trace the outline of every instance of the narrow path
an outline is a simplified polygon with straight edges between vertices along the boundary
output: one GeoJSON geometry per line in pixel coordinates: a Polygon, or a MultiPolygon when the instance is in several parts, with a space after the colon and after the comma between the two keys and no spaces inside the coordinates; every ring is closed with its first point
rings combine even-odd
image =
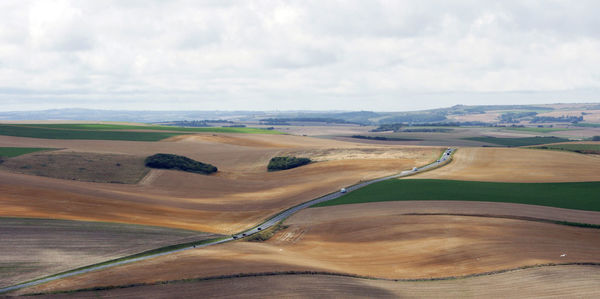
{"type": "Polygon", "coordinates": [[[286,210],[276,215],[265,222],[255,227],[227,238],[217,240],[199,245],[191,246],[183,248],[171,250],[149,255],[112,262],[108,262],[100,265],[87,267],[83,269],[70,271],[63,273],[19,284],[7,287],[0,288],[0,294],[23,288],[37,285],[60,279],[90,272],[120,265],[127,264],[160,256],[166,255],[190,249],[200,248],[227,242],[255,234],[261,231],[269,228],[295,213],[301,210],[323,202],[338,198],[348,193],[362,188],[371,184],[391,179],[413,175],[422,172],[441,166],[449,162],[453,152],[457,149],[449,147],[438,160],[427,165],[409,170],[403,171],[399,174],[389,176],[357,184],[341,190],[301,204],[286,210]]]}

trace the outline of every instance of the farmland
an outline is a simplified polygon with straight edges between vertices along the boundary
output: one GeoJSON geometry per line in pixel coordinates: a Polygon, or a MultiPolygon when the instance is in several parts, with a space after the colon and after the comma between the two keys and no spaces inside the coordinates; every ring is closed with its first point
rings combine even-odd
{"type": "Polygon", "coordinates": [[[452,163],[444,167],[443,171],[432,171],[416,175],[413,178],[496,182],[526,182],[530,183],[547,182],[579,182],[600,181],[600,157],[593,155],[584,155],[568,152],[539,150],[520,148],[461,148],[454,154],[452,163]]]}
{"type": "Polygon", "coordinates": [[[171,229],[158,227],[96,222],[18,218],[0,218],[0,235],[2,239],[0,250],[3,254],[0,257],[0,286],[4,286],[38,277],[55,273],[143,251],[175,242],[181,242],[192,239],[197,240],[212,237],[212,235],[194,231],[171,229]]]}
{"type": "Polygon", "coordinates": [[[460,181],[423,179],[419,180],[404,179],[406,180],[390,180],[373,184],[334,200],[322,203],[317,206],[328,206],[379,201],[418,200],[450,200],[473,201],[506,202],[547,206],[581,210],[600,211],[600,201],[597,196],[600,191],[600,182],[554,183],[504,183],[460,181]]]}
{"type": "Polygon", "coordinates": [[[465,285],[477,295],[489,290],[477,284],[499,285],[491,294],[513,294],[504,286],[522,278],[561,290],[572,285],[581,288],[577,294],[590,294],[592,279],[563,279],[589,270],[584,264],[598,264],[600,204],[595,195],[600,191],[600,156],[582,155],[570,150],[591,150],[594,142],[548,143],[577,137],[598,135],[594,128],[514,128],[498,126],[409,126],[396,132],[369,132],[376,127],[346,124],[282,126],[281,131],[316,134],[319,138],[248,128],[189,128],[136,124],[96,123],[49,123],[43,124],[13,124],[0,126],[56,134],[56,138],[25,138],[0,134],[0,147],[55,149],[41,152],[22,151],[23,155],[6,158],[0,168],[0,216],[34,221],[8,223],[4,227],[14,240],[4,245],[17,250],[0,263],[5,285],[167,246],[175,246],[213,236],[237,234],[288,208],[363,181],[394,174],[433,162],[450,145],[460,145],[450,164],[406,178],[376,183],[288,217],[271,237],[252,242],[241,240],[184,251],[82,274],[19,290],[9,295],[119,286],[96,292],[76,292],[73,296],[128,294],[195,294],[197,288],[214,295],[214,286],[244,281],[259,294],[272,297],[276,288],[283,296],[292,294],[289,281],[308,281],[318,276],[319,285],[338,289],[327,294],[345,294],[345,290],[396,297],[422,290],[422,294],[463,293],[465,285]],[[217,172],[207,175],[184,172],[171,167],[147,168],[143,159],[161,153],[173,157],[184,157],[219,167],[217,172]],[[145,141],[135,136],[118,140],[64,138],[59,134],[173,134],[145,141]],[[275,157],[300,157],[310,159],[310,163],[283,171],[268,171],[269,162],[275,157]],[[561,150],[543,150],[515,146],[533,142],[533,146],[555,147],[569,145],[561,150]],[[449,281],[414,281],[392,282],[385,279],[425,280],[476,275],[449,281]],[[526,269],[482,276],[478,274],[522,268],[526,269]],[[314,274],[283,277],[278,274],[308,272],[314,274]],[[502,141],[504,147],[492,147],[489,139],[502,141]],[[273,281],[272,289],[256,285],[273,281]],[[368,139],[348,137],[353,135],[373,137],[368,139]],[[550,264],[571,264],[554,267],[543,266],[550,264]],[[240,272],[251,277],[236,277],[240,272]]]}
{"type": "Polygon", "coordinates": [[[117,131],[91,130],[56,129],[40,127],[36,127],[11,125],[0,125],[0,135],[35,138],[54,139],[68,139],[91,140],[114,140],[137,141],[157,141],[171,137],[181,135],[181,133],[155,132],[139,132],[117,131]]]}
{"type": "Polygon", "coordinates": [[[565,265],[559,266],[532,268],[490,275],[443,281],[390,281],[338,276],[312,274],[238,277],[225,279],[196,279],[181,281],[166,282],[128,287],[124,286],[102,290],[91,290],[38,296],[34,298],[96,298],[100,297],[147,298],[182,297],[200,297],[210,294],[223,298],[238,298],[240,293],[255,298],[269,297],[275,294],[283,294],[290,297],[317,297],[323,295],[325,289],[330,297],[351,298],[375,297],[380,298],[408,298],[427,297],[432,298],[447,297],[474,298],[491,297],[514,298],[522,297],[529,298],[540,296],[573,297],[583,298],[594,297],[597,293],[597,282],[600,278],[600,273],[596,266],[565,265]]]}
{"type": "Polygon", "coordinates": [[[134,184],[139,181],[148,173],[149,169],[144,166],[144,158],[131,155],[105,154],[78,152],[72,152],[59,151],[48,153],[35,153],[30,155],[12,158],[6,161],[0,165],[0,169],[9,171],[15,173],[19,173],[40,176],[57,178],[66,180],[108,183],[134,184]]]}
{"type": "Polygon", "coordinates": [[[269,130],[256,128],[234,127],[186,127],[170,126],[148,125],[135,125],[113,124],[24,124],[21,126],[49,129],[81,130],[89,130],[94,131],[101,130],[105,131],[124,130],[139,130],[162,131],[190,132],[201,133],[243,133],[266,134],[281,134],[283,133],[273,130],[269,130]]]}
{"type": "MultiPolygon", "coordinates": [[[[205,176],[170,170],[152,169],[146,177],[137,184],[102,184],[17,174],[0,170],[0,214],[6,216],[56,218],[75,220],[89,220],[154,225],[219,233],[233,233],[256,223],[281,210],[333,191],[357,181],[396,173],[402,170],[434,160],[440,154],[441,148],[376,146],[349,143],[298,136],[255,134],[200,134],[180,136],[170,142],[137,142],[82,140],[44,140],[43,144],[48,147],[63,148],[78,154],[89,153],[124,156],[144,157],[159,153],[177,154],[218,166],[220,171],[212,175],[205,176]],[[318,162],[282,172],[268,172],[267,168],[270,158],[283,154],[292,156],[307,157],[318,162]],[[70,209],[63,209],[66,201],[70,209]]],[[[6,144],[23,146],[41,144],[41,140],[31,139],[16,139],[0,135],[0,145],[6,144]]],[[[102,166],[117,169],[116,162],[102,166]]],[[[80,166],[73,169],[86,168],[92,167],[80,166]]]]}
{"type": "Polygon", "coordinates": [[[537,149],[541,149],[554,150],[574,152],[585,154],[600,154],[600,143],[561,143],[559,144],[553,144],[534,147],[531,148],[537,149]]]}
{"type": "Polygon", "coordinates": [[[289,228],[281,230],[266,242],[235,242],[202,249],[183,252],[138,263],[98,271],[32,288],[27,292],[41,292],[86,288],[94,286],[124,285],[136,283],[149,283],[160,280],[171,280],[251,273],[298,271],[322,271],[391,279],[423,279],[466,275],[552,263],[597,262],[596,246],[600,245],[596,229],[582,228],[525,220],[463,215],[419,215],[403,214],[393,207],[393,203],[371,203],[367,204],[305,209],[284,222],[289,228]],[[564,257],[560,257],[563,252],[569,253],[564,257]]]}
{"type": "Polygon", "coordinates": [[[0,147],[0,157],[4,157],[9,158],[27,154],[40,151],[52,150],[53,149],[43,148],[35,148],[15,147],[0,147]]]}

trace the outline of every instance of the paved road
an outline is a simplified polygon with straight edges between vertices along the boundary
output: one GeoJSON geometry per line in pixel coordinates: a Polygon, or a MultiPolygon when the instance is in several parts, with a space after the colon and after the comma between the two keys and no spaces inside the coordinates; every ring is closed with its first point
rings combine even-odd
{"type": "Polygon", "coordinates": [[[278,214],[260,225],[246,231],[239,233],[227,238],[218,240],[200,245],[192,246],[141,257],[110,263],[57,275],[50,277],[7,287],[0,289],[0,293],[4,293],[27,287],[41,284],[55,280],[86,273],[115,266],[122,265],[186,250],[205,247],[223,243],[254,234],[262,230],[270,228],[291,215],[301,210],[320,203],[338,198],[348,193],[374,183],[390,179],[412,175],[421,172],[437,167],[447,162],[451,155],[456,150],[453,148],[448,148],[439,160],[425,166],[411,170],[403,171],[399,174],[385,177],[361,183],[348,187],[345,192],[338,191],[293,207],[278,214]]]}

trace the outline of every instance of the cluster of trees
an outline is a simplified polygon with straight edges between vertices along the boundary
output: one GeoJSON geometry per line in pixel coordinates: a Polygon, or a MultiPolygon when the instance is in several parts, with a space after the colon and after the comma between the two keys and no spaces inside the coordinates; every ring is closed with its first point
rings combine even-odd
{"type": "Polygon", "coordinates": [[[531,121],[533,123],[537,123],[556,122],[567,122],[576,123],[582,121],[583,121],[583,116],[564,116],[564,115],[559,117],[543,116],[538,116],[534,117],[531,121]]]}
{"type": "Polygon", "coordinates": [[[329,123],[352,124],[361,124],[359,123],[353,122],[338,118],[320,117],[297,117],[295,118],[273,118],[261,119],[261,124],[272,125],[289,125],[289,122],[319,122],[329,123]]]}
{"type": "MultiPolygon", "coordinates": [[[[471,126],[492,127],[498,125],[477,121],[471,121],[467,122],[439,122],[421,123],[415,126],[428,127],[452,127],[471,126]]],[[[391,124],[383,124],[369,132],[378,132],[391,131],[398,132],[402,131],[407,132],[411,129],[401,130],[402,127],[410,126],[409,124],[403,123],[393,123],[391,124]]],[[[444,132],[444,129],[429,129],[433,132],[444,132]]],[[[426,130],[424,129],[415,129],[411,132],[426,132],[420,130],[426,130]]]]}
{"type": "Polygon", "coordinates": [[[374,140],[385,141],[421,141],[422,139],[399,138],[392,137],[374,136],[354,135],[350,136],[353,138],[362,139],[374,140]]]}
{"type": "Polygon", "coordinates": [[[183,156],[168,154],[159,153],[148,157],[145,160],[145,164],[147,167],[163,169],[172,169],[184,171],[189,172],[205,174],[210,174],[218,171],[217,167],[210,164],[203,163],[183,156]]]}
{"type": "Polygon", "coordinates": [[[312,161],[308,158],[302,158],[290,156],[279,156],[277,157],[273,157],[270,161],[267,168],[270,171],[284,170],[293,168],[305,165],[310,163],[312,161]]]}
{"type": "Polygon", "coordinates": [[[187,120],[184,120],[180,121],[172,121],[164,125],[172,126],[189,127],[210,127],[210,123],[229,123],[233,124],[234,122],[233,121],[225,120],[193,120],[189,121],[187,120]]]}
{"type": "Polygon", "coordinates": [[[502,114],[500,117],[500,121],[506,123],[518,123],[522,118],[536,116],[538,112],[509,112],[502,114]]]}

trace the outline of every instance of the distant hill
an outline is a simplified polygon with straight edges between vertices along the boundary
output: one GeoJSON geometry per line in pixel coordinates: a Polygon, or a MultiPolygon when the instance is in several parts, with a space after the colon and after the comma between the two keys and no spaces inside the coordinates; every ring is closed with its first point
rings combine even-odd
{"type": "Polygon", "coordinates": [[[28,111],[0,112],[0,121],[17,120],[61,120],[141,122],[151,123],[168,122],[190,122],[218,120],[222,122],[249,122],[278,125],[284,125],[293,122],[321,122],[335,124],[379,125],[394,124],[438,124],[462,122],[483,122],[491,124],[502,123],[517,123],[523,121],[530,122],[534,120],[541,122],[556,120],[571,120],[576,116],[580,123],[582,114],[584,123],[588,111],[597,110],[592,113],[599,113],[600,103],[585,104],[520,105],[480,105],[476,106],[456,105],[451,107],[417,111],[401,112],[345,111],[142,111],[110,110],[82,109],[78,108],[28,111]],[[488,118],[478,117],[476,115],[496,115],[488,118]],[[553,115],[559,112],[562,114],[553,115]],[[553,114],[547,116],[543,114],[553,114]]]}

